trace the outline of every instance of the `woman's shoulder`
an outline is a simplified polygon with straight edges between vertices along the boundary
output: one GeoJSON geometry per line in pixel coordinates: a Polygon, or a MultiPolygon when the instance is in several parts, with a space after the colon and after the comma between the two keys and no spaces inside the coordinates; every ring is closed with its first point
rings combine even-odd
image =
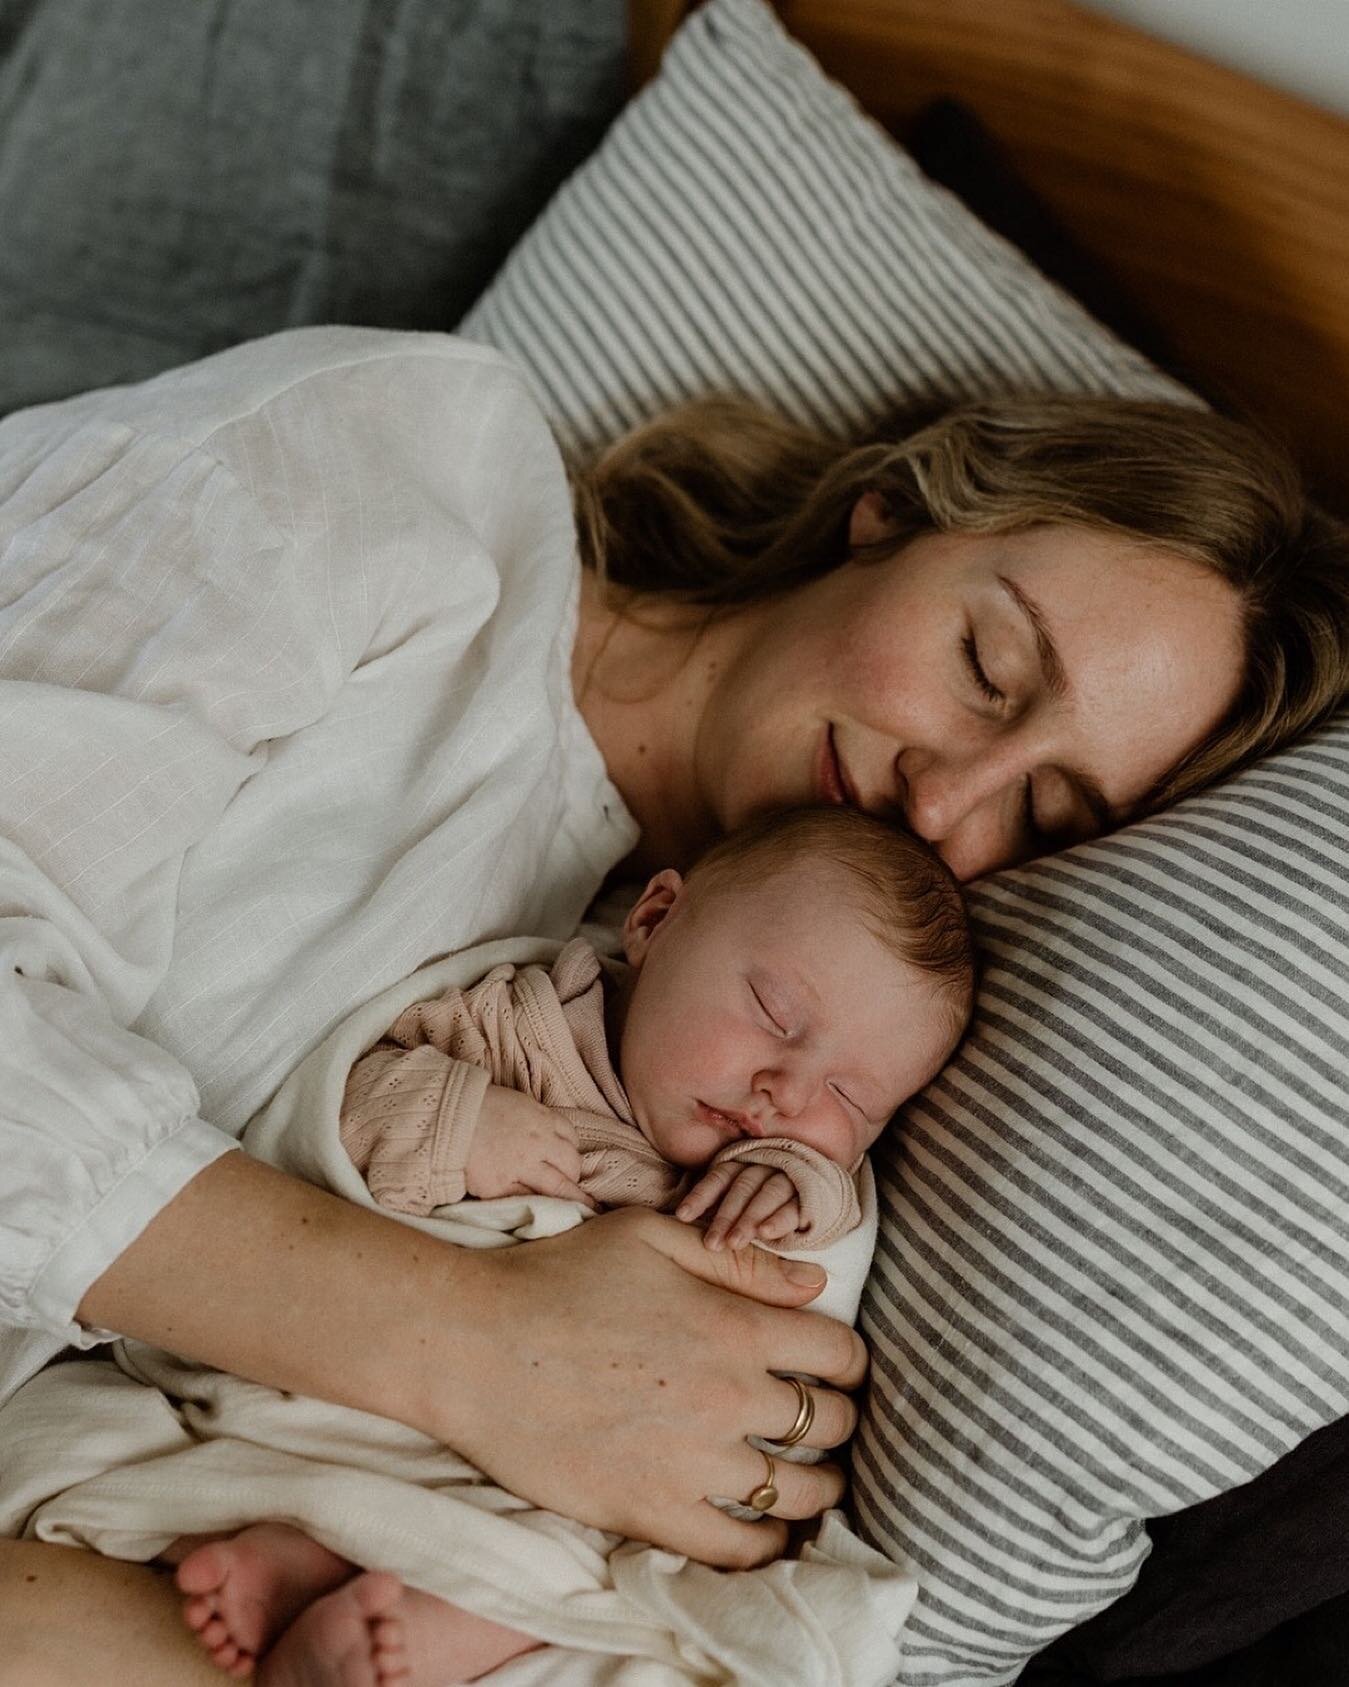
{"type": "Polygon", "coordinates": [[[542,415],[521,371],[495,349],[449,334],[338,326],[296,328],[237,345],[130,386],[105,388],[20,413],[0,424],[6,435],[63,437],[93,426],[175,443],[180,449],[227,455],[230,438],[283,434],[289,428],[322,430],[327,419],[353,432],[383,428],[393,421],[413,432],[470,431],[503,416],[513,433],[531,424],[546,432],[542,415]]]}
{"type": "Polygon", "coordinates": [[[298,328],[241,344],[122,391],[122,406],[159,430],[175,429],[202,442],[236,425],[269,426],[275,414],[289,416],[302,407],[311,420],[329,410],[351,423],[375,423],[391,414],[406,419],[416,412],[433,408],[440,423],[462,417],[482,425],[483,403],[462,408],[473,394],[498,402],[506,397],[536,409],[520,370],[494,349],[446,334],[335,326],[298,328]]]}

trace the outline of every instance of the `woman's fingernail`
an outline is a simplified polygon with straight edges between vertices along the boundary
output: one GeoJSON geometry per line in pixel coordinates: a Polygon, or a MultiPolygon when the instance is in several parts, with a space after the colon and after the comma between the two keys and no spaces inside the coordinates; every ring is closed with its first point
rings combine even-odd
{"type": "Polygon", "coordinates": [[[817,1287],[823,1285],[827,1275],[823,1269],[817,1265],[800,1261],[785,1263],[784,1270],[788,1281],[801,1286],[817,1287]]]}

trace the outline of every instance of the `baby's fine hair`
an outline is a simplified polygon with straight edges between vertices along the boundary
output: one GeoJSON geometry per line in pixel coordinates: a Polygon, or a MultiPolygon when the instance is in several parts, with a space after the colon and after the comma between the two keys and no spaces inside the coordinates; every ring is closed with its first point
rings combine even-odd
{"type": "Polygon", "coordinates": [[[844,870],[854,886],[856,908],[868,930],[897,958],[932,975],[947,992],[962,1031],[972,1011],[976,973],[975,945],[960,884],[936,852],[916,836],[849,807],[816,805],[773,810],[745,823],[700,856],[688,876],[690,882],[721,877],[726,883],[761,882],[777,871],[807,861],[829,861],[844,870]]]}

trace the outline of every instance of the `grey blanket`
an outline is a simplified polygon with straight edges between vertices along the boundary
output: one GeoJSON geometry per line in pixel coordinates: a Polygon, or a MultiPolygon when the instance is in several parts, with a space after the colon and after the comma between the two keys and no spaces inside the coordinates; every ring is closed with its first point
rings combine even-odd
{"type": "Polygon", "coordinates": [[[323,322],[452,329],[562,177],[592,148],[623,98],[626,44],[625,0],[104,0],[0,0],[0,413],[95,386],[138,379],[236,342],[289,326],[323,322]]]}

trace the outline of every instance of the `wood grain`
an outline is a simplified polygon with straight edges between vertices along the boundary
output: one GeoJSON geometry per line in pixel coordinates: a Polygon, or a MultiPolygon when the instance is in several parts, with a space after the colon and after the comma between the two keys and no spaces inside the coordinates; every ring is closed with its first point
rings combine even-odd
{"type": "MultiPolygon", "coordinates": [[[[875,117],[899,132],[936,96],[954,97],[973,110],[1067,230],[1180,351],[1182,373],[1206,395],[1258,420],[1290,443],[1326,502],[1349,515],[1349,432],[1343,416],[1349,387],[1349,122],[1064,0],[776,0],[788,27],[875,117]]],[[[672,29],[687,6],[676,0],[632,0],[661,14],[656,27],[672,29]]]]}

